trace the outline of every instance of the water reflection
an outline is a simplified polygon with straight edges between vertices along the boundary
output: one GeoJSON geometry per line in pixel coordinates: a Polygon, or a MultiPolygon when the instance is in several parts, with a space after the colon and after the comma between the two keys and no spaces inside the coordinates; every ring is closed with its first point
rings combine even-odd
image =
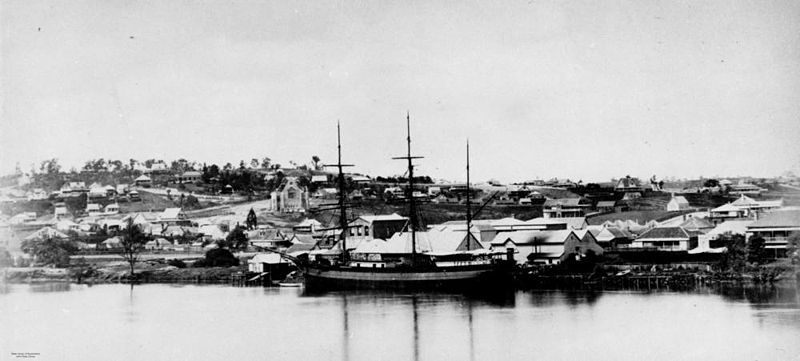
{"type": "Polygon", "coordinates": [[[589,290],[541,290],[539,291],[528,291],[524,292],[528,295],[528,300],[531,305],[539,307],[546,307],[561,304],[565,304],[572,309],[584,305],[591,306],[596,303],[603,294],[601,291],[589,290]]]}
{"type": "Polygon", "coordinates": [[[72,284],[67,282],[44,282],[42,283],[34,283],[30,284],[29,290],[32,292],[66,292],[72,290],[72,284]]]}
{"type": "Polygon", "coordinates": [[[709,289],[713,292],[720,295],[727,300],[732,301],[746,301],[756,308],[769,308],[777,305],[784,306],[791,306],[800,307],[800,298],[797,287],[781,286],[771,286],[769,285],[759,286],[724,285],[720,285],[709,289]]]}
{"type": "Polygon", "coordinates": [[[220,340],[224,340],[225,359],[248,359],[257,354],[271,359],[400,360],[528,360],[533,357],[551,360],[566,360],[579,358],[624,360],[715,359],[734,353],[742,359],[784,359],[800,353],[800,308],[797,288],[762,287],[758,288],[727,287],[702,289],[695,292],[565,291],[532,291],[479,295],[469,294],[372,291],[313,293],[298,289],[231,288],[222,286],[130,285],[73,285],[66,290],[63,283],[48,286],[10,285],[10,291],[0,295],[0,314],[6,327],[17,331],[7,337],[16,344],[39,339],[60,340],[58,347],[76,358],[95,359],[112,355],[120,348],[126,350],[116,359],[205,359],[220,354],[220,340]],[[87,338],[107,347],[93,354],[80,346],[87,338]],[[581,334],[580,344],[565,342],[581,334]],[[104,327],[83,327],[81,334],[72,331],[88,324],[104,327]],[[645,335],[656,342],[642,342],[641,335],[645,335]]]}

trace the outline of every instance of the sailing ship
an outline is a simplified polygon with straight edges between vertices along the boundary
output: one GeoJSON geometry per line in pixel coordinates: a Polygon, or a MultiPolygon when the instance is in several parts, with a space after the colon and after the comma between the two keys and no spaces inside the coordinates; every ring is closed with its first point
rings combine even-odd
{"type": "MultiPolygon", "coordinates": [[[[414,159],[423,158],[411,155],[410,118],[407,114],[407,156],[393,158],[407,161],[408,183],[405,196],[409,209],[407,227],[386,240],[376,238],[360,241],[357,247],[348,247],[347,191],[342,167],[353,166],[341,163],[341,135],[337,124],[338,163],[333,165],[338,168],[338,201],[339,223],[337,229],[339,239],[328,256],[303,259],[296,263],[304,276],[306,287],[327,289],[414,288],[457,289],[468,290],[500,285],[509,280],[514,264],[512,251],[494,252],[484,248],[471,231],[472,216],[468,196],[467,201],[467,226],[465,235],[421,230],[417,208],[418,201],[414,193],[414,159]]],[[[467,144],[467,174],[469,174],[469,157],[467,144]]]]}

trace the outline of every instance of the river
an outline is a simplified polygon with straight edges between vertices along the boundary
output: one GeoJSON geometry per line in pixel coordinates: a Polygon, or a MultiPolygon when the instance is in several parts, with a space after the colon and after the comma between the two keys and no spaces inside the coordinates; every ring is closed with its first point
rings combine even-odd
{"type": "Polygon", "coordinates": [[[343,292],[309,295],[301,289],[149,284],[133,286],[117,284],[90,286],[64,283],[0,285],[0,359],[77,360],[481,360],[800,360],[800,295],[796,288],[734,289],[685,292],[644,292],[520,291],[489,298],[477,298],[454,294],[357,292],[343,292]]]}

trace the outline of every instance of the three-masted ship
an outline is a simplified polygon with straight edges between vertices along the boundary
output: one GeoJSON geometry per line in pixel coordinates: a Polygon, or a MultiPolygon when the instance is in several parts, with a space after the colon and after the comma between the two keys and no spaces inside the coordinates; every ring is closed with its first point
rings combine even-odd
{"type": "MultiPolygon", "coordinates": [[[[494,252],[484,248],[471,231],[471,221],[472,217],[468,194],[467,201],[466,231],[464,236],[438,233],[421,229],[417,208],[418,200],[415,193],[413,160],[421,158],[411,155],[410,117],[407,116],[407,137],[408,151],[406,156],[393,158],[407,161],[408,182],[405,196],[409,212],[408,221],[403,230],[386,239],[361,240],[359,247],[348,247],[347,191],[342,167],[351,166],[341,163],[341,137],[337,124],[338,154],[338,164],[331,165],[338,168],[338,201],[339,225],[335,227],[339,239],[333,249],[333,257],[305,260],[298,265],[304,276],[307,288],[340,289],[406,288],[449,289],[470,290],[501,285],[509,280],[514,265],[513,256],[506,251],[494,252]]],[[[469,148],[467,144],[467,176],[469,184],[469,148]]]]}

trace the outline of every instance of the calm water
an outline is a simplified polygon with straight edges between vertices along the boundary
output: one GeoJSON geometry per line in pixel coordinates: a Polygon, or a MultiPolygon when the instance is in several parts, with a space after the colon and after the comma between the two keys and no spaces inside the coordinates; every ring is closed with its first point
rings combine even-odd
{"type": "Polygon", "coordinates": [[[235,288],[224,286],[125,285],[97,285],[44,284],[0,286],[0,360],[15,359],[13,353],[37,353],[36,360],[490,360],[598,360],[800,360],[800,295],[796,289],[707,291],[690,293],[582,292],[519,292],[491,299],[477,299],[459,295],[435,294],[335,293],[309,296],[298,289],[235,288]]]}

